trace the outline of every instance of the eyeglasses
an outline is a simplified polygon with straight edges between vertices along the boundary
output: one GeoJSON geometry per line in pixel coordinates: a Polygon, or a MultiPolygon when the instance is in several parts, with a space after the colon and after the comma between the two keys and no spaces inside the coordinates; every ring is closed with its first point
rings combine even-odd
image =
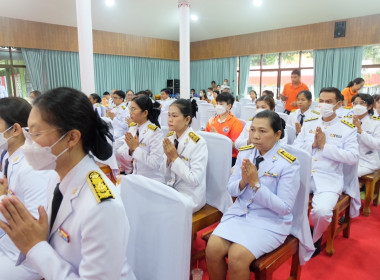
{"type": "Polygon", "coordinates": [[[40,136],[45,133],[49,132],[58,131],[56,130],[61,130],[61,128],[54,129],[48,130],[44,130],[37,132],[32,132],[34,133],[29,132],[29,128],[28,127],[24,127],[23,129],[27,135],[28,135],[32,138],[35,138],[40,136]]]}
{"type": "Polygon", "coordinates": [[[353,102],[354,107],[356,105],[367,105],[367,102],[363,100],[357,102],[353,102]]]}
{"type": "MultiPolygon", "coordinates": [[[[139,109],[137,108],[129,106],[128,108],[129,108],[129,110],[131,112],[139,111],[139,109]]],[[[140,111],[141,111],[141,110],[140,111]]]]}

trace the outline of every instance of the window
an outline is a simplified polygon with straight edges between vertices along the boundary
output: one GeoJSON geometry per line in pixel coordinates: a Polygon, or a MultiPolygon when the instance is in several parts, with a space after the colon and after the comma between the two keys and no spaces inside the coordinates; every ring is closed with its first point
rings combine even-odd
{"type": "Polygon", "coordinates": [[[33,90],[27,71],[23,57],[21,53],[21,49],[17,48],[9,47],[0,47],[0,90],[4,90],[10,96],[15,96],[24,98],[28,98],[29,92],[33,90]]]}
{"type": "Polygon", "coordinates": [[[365,46],[363,50],[362,71],[362,77],[365,81],[365,84],[361,92],[368,93],[372,95],[376,94],[380,94],[380,45],[373,45],[371,46],[365,46]]]}
{"type": "Polygon", "coordinates": [[[313,51],[298,51],[296,52],[274,53],[270,54],[256,55],[251,56],[251,61],[248,85],[248,92],[252,89],[256,91],[260,96],[263,90],[272,90],[278,99],[282,91],[285,84],[290,82],[290,75],[293,69],[301,69],[301,81],[306,84],[314,95],[314,82],[313,59],[313,51]]]}

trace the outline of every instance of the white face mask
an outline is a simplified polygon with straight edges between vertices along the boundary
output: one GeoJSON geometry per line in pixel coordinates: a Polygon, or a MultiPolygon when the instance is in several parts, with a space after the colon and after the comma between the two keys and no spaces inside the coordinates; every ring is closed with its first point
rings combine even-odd
{"type": "Polygon", "coordinates": [[[202,91],[200,94],[199,92],[199,96],[202,97],[204,97],[202,96],[204,95],[202,91]]]}
{"type": "Polygon", "coordinates": [[[215,110],[216,108],[216,112],[219,116],[220,115],[224,114],[227,110],[225,106],[221,105],[217,104],[219,105],[216,105],[215,110]]]}
{"type": "Polygon", "coordinates": [[[9,130],[13,128],[13,124],[12,126],[5,130],[4,132],[0,133],[0,150],[7,150],[8,148],[8,140],[14,137],[13,134],[11,137],[7,138],[4,137],[4,134],[9,130]]]}
{"type": "Polygon", "coordinates": [[[368,112],[366,111],[368,111],[366,106],[360,105],[356,105],[353,107],[354,115],[359,116],[363,115],[364,114],[368,112]]]}
{"type": "Polygon", "coordinates": [[[334,114],[334,110],[335,105],[331,104],[323,103],[319,103],[318,106],[320,112],[322,116],[326,118],[329,117],[334,114]]]}
{"type": "Polygon", "coordinates": [[[256,108],[256,114],[257,114],[266,110],[267,109],[262,108],[258,108],[257,110],[256,108]]]}
{"type": "Polygon", "coordinates": [[[25,130],[24,133],[26,139],[25,143],[22,148],[24,153],[25,157],[34,170],[55,170],[56,166],[56,161],[62,154],[66,152],[69,148],[67,148],[58,155],[57,156],[52,153],[52,148],[67,135],[67,133],[63,135],[60,139],[56,141],[53,145],[49,146],[43,147],[31,139],[29,134],[25,130]]]}

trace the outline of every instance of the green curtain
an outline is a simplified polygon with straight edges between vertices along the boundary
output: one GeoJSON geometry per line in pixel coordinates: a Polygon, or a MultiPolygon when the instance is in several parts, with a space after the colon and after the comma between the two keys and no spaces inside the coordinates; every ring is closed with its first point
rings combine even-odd
{"type": "Polygon", "coordinates": [[[324,87],[335,87],[341,90],[343,90],[351,80],[361,76],[362,63],[363,51],[363,47],[352,47],[350,48],[324,49],[325,50],[314,50],[314,90],[316,98],[319,97],[320,90],[324,87]]]}
{"type": "Polygon", "coordinates": [[[240,56],[239,75],[240,75],[239,80],[239,99],[243,98],[246,96],[248,84],[249,74],[250,67],[251,61],[251,57],[249,56],[242,56],[241,58],[240,56]]]}
{"type": "MultiPolygon", "coordinates": [[[[166,87],[167,79],[179,79],[179,61],[135,57],[121,56],[98,54],[94,54],[94,64],[95,84],[96,90],[100,95],[105,91],[110,91],[113,89],[120,89],[124,91],[130,89],[137,91],[149,89],[155,94],[159,94],[160,90],[166,87]]],[[[74,52],[53,51],[32,49],[22,49],[22,53],[32,81],[33,88],[43,91],[60,86],[66,86],[75,88],[80,90],[81,86],[80,79],[79,57],[78,53],[74,52]]]]}
{"type": "Polygon", "coordinates": [[[198,93],[201,89],[205,89],[207,92],[207,88],[211,86],[211,82],[214,81],[218,84],[222,85],[225,78],[229,80],[229,84],[232,93],[236,94],[237,78],[237,67],[238,61],[237,57],[231,57],[229,58],[191,61],[190,66],[191,70],[190,76],[190,80],[191,88],[194,88],[198,93]]]}

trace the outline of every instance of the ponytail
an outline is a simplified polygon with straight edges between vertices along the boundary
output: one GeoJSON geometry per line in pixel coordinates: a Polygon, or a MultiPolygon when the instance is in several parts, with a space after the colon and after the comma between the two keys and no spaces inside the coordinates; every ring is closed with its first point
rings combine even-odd
{"type": "Polygon", "coordinates": [[[160,127],[160,125],[158,121],[158,118],[161,112],[159,108],[160,104],[156,102],[154,104],[147,94],[145,94],[141,92],[140,92],[131,100],[136,103],[139,108],[143,111],[148,111],[148,117],[147,115],[148,120],[157,126],[160,127]]]}
{"type": "Polygon", "coordinates": [[[185,118],[189,116],[191,118],[189,124],[190,125],[193,117],[196,117],[196,112],[198,111],[198,107],[196,101],[196,100],[191,101],[186,99],[178,99],[174,101],[170,106],[175,106],[179,109],[181,113],[185,118]]]}
{"type": "Polygon", "coordinates": [[[359,84],[365,81],[364,80],[364,79],[360,77],[355,79],[354,80],[349,82],[347,86],[347,87],[351,87],[355,85],[353,84],[359,84]]]}
{"type": "Polygon", "coordinates": [[[160,104],[157,102],[156,102],[152,104],[152,106],[151,110],[148,111],[148,117],[149,121],[150,121],[157,126],[161,128],[160,123],[158,121],[159,116],[161,112],[160,108],[160,104]]]}

